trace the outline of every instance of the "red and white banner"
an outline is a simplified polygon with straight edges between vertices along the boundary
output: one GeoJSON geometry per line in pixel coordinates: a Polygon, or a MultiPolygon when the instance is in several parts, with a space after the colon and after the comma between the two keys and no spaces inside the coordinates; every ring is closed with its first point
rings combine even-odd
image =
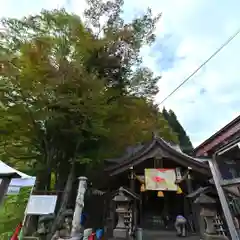
{"type": "Polygon", "coordinates": [[[177,185],[175,184],[176,180],[176,176],[175,169],[145,169],[145,184],[146,190],[168,191],[177,191],[177,185]]]}

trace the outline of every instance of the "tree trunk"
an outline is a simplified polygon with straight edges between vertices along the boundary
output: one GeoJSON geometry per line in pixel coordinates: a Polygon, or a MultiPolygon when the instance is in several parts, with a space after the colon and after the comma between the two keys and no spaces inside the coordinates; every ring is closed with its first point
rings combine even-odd
{"type": "Polygon", "coordinates": [[[60,162],[59,166],[58,166],[56,175],[57,177],[56,186],[55,190],[56,189],[58,197],[55,210],[57,212],[59,211],[61,204],[64,191],[65,186],[68,178],[68,174],[70,171],[71,165],[69,168],[69,164],[66,164],[67,160],[63,159],[60,162]]]}
{"type": "Polygon", "coordinates": [[[47,238],[47,240],[51,240],[52,237],[56,231],[59,226],[61,220],[62,214],[66,209],[69,199],[72,189],[72,187],[75,175],[75,162],[73,162],[68,177],[65,187],[63,195],[61,201],[61,205],[56,217],[54,221],[51,229],[51,233],[47,238]]]}
{"type": "Polygon", "coordinates": [[[46,191],[49,184],[49,179],[50,181],[49,174],[50,174],[48,169],[44,168],[45,169],[40,170],[37,175],[36,179],[35,190],[36,193],[41,192],[41,194],[45,191],[46,191]]]}

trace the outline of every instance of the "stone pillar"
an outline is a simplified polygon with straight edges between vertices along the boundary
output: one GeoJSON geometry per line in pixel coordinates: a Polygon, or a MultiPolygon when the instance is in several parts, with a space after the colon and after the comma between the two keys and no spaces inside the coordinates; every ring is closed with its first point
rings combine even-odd
{"type": "MultiPolygon", "coordinates": [[[[133,166],[131,167],[130,168],[130,173],[129,177],[130,181],[130,188],[133,193],[137,192],[136,191],[135,179],[135,175],[133,166]]],[[[132,206],[132,213],[135,213],[133,214],[132,215],[134,227],[135,226],[137,225],[137,218],[138,218],[136,209],[137,207],[137,203],[135,198],[134,200],[134,204],[132,206]]]]}
{"type": "MultiPolygon", "coordinates": [[[[190,198],[186,201],[188,201],[188,205],[190,209],[189,210],[189,214],[191,214],[192,220],[191,218],[191,222],[193,229],[191,230],[195,231],[199,231],[198,221],[197,219],[196,212],[194,208],[194,206],[192,201],[190,198]]],[[[187,190],[188,194],[192,193],[193,191],[192,180],[191,173],[191,169],[190,167],[188,168],[189,174],[188,172],[186,180],[187,190]]]]}
{"type": "Polygon", "coordinates": [[[134,171],[133,167],[130,167],[130,173],[129,177],[130,181],[130,188],[132,192],[135,192],[135,180],[134,171]]]}
{"type": "Polygon", "coordinates": [[[200,215],[201,208],[199,211],[198,221],[199,225],[199,231],[200,239],[204,239],[205,235],[204,237],[205,231],[206,226],[204,225],[206,225],[204,217],[200,215]]]}
{"type": "Polygon", "coordinates": [[[191,173],[190,171],[187,175],[187,179],[186,180],[188,193],[189,194],[193,192],[192,182],[191,173]]]}
{"type": "Polygon", "coordinates": [[[72,224],[71,237],[72,239],[77,240],[81,239],[81,237],[83,233],[83,226],[80,225],[81,216],[84,206],[84,195],[86,191],[87,187],[87,178],[85,177],[79,177],[79,184],[78,191],[77,195],[75,208],[74,213],[72,224]]]}

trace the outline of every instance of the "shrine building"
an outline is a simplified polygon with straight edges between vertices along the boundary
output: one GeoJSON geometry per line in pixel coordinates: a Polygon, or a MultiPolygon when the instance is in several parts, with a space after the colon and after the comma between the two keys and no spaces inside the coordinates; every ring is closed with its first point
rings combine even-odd
{"type": "Polygon", "coordinates": [[[136,202],[135,206],[134,224],[145,229],[173,229],[176,216],[180,214],[184,215],[192,224],[191,229],[198,231],[198,218],[194,205],[187,196],[200,187],[209,185],[208,181],[211,176],[207,162],[202,158],[198,158],[192,157],[182,152],[179,146],[171,144],[153,134],[152,140],[148,143],[129,148],[123,156],[119,158],[105,160],[105,173],[109,176],[108,187],[109,192],[119,189],[119,187],[125,187],[130,189],[134,193],[140,196],[140,201],[136,202]]]}

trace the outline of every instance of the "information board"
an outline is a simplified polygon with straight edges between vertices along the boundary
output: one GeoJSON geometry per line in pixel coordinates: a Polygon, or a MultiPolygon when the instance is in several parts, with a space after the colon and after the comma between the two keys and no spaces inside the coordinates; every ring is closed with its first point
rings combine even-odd
{"type": "Polygon", "coordinates": [[[44,215],[52,213],[54,213],[56,205],[57,200],[57,196],[55,195],[31,195],[27,206],[26,213],[28,215],[44,215]]]}

